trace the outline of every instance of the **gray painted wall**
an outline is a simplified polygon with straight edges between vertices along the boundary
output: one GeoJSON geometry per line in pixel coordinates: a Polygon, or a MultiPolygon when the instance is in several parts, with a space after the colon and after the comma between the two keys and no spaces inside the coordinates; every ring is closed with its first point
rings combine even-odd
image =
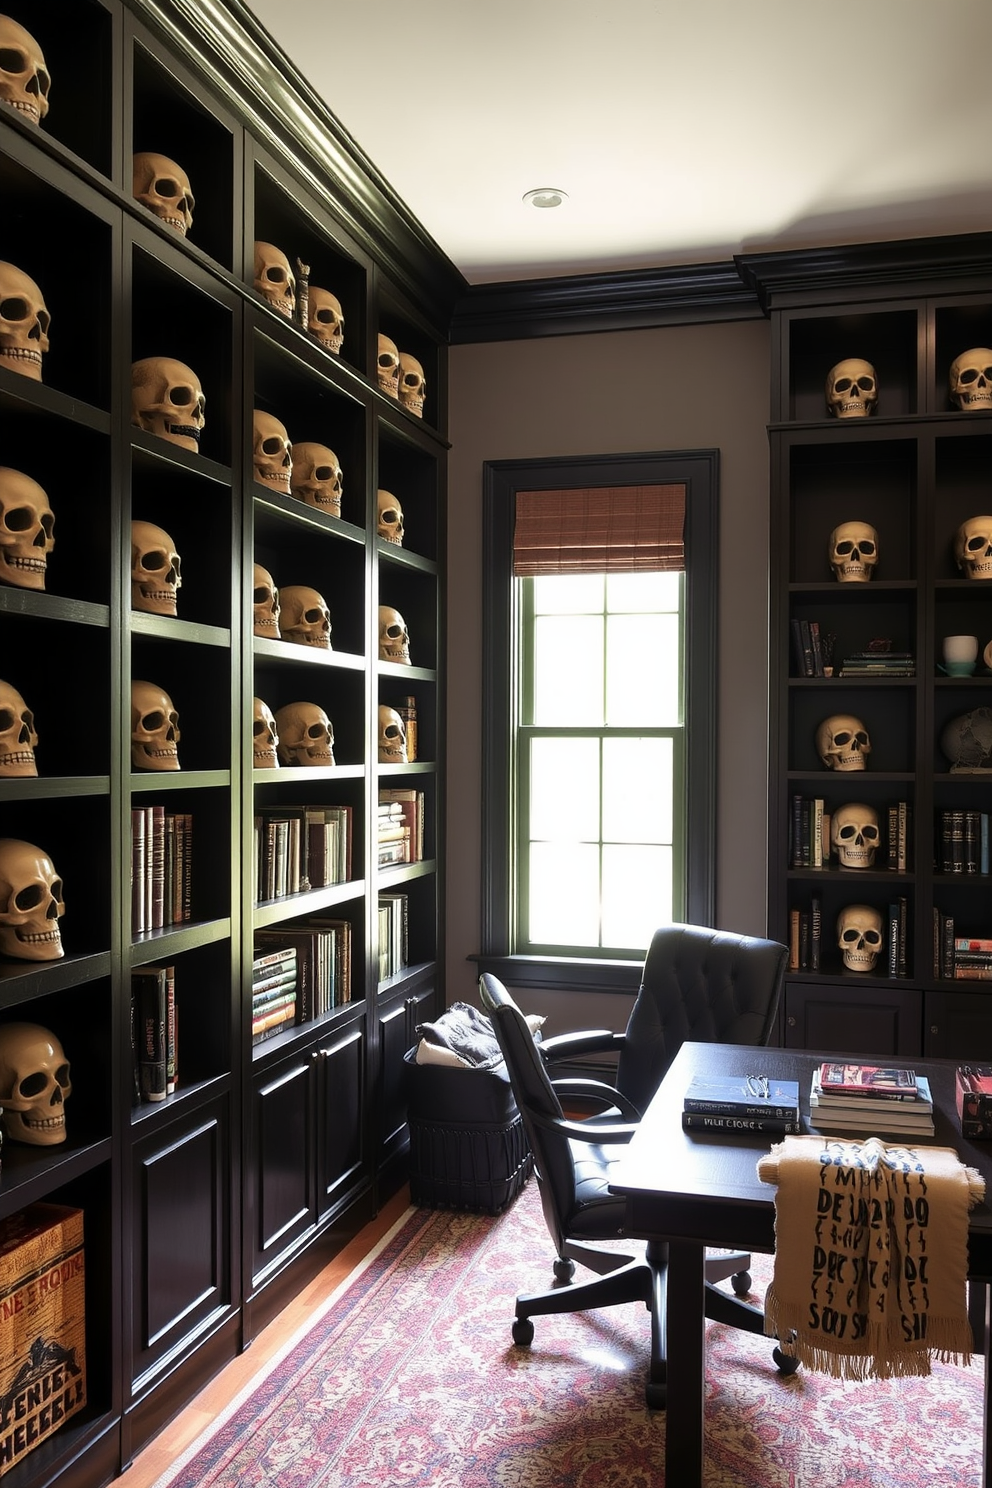
{"type": "Polygon", "coordinates": [[[765,934],[765,833],[767,702],[767,623],[769,327],[764,320],[454,347],[450,352],[448,661],[447,1000],[475,1000],[476,970],[466,958],[479,950],[480,863],[485,849],[480,832],[481,497],[484,460],[707,448],[720,450],[720,580],[718,762],[717,927],[752,934],[765,934]]]}

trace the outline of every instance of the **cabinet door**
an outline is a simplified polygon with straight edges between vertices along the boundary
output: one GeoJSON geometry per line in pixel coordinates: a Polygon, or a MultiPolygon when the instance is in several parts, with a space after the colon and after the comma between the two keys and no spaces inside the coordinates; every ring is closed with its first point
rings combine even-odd
{"type": "Polygon", "coordinates": [[[816,986],[792,983],[785,987],[785,1047],[828,1050],[841,1048],[870,1056],[918,1056],[921,1048],[921,993],[908,988],[868,985],[856,988],[843,984],[816,986]]]}
{"type": "Polygon", "coordinates": [[[232,1139],[229,1104],[226,1098],[155,1130],[133,1145],[132,1272],[133,1313],[132,1376],[136,1394],[149,1383],[178,1345],[217,1322],[218,1314],[232,1304],[230,1244],[230,1155],[232,1139]]]}
{"type": "Polygon", "coordinates": [[[253,1103],[253,1203],[251,1207],[253,1274],[255,1281],[316,1223],[317,1213],[314,1142],[318,1062],[310,1047],[268,1069],[255,1088],[253,1103]]]}
{"type": "Polygon", "coordinates": [[[365,1176],[367,1145],[365,1112],[365,1071],[366,1051],[365,1019],[341,1030],[316,1051],[320,1074],[319,1189],[319,1204],[322,1217],[343,1203],[365,1176]]]}
{"type": "Polygon", "coordinates": [[[962,992],[929,992],[926,996],[926,1010],[924,1034],[924,1052],[927,1057],[940,1057],[992,1063],[992,999],[987,994],[962,992]]]}

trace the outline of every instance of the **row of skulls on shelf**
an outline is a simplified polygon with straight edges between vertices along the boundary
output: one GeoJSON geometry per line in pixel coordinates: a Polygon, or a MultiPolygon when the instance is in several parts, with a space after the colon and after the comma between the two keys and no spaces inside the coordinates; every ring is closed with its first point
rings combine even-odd
{"type": "MultiPolygon", "coordinates": [[[[331,624],[327,603],[316,589],[301,585],[278,587],[269,570],[256,562],[253,575],[253,628],[255,636],[272,640],[280,639],[323,649],[331,649],[331,624]]],[[[393,606],[379,605],[378,610],[378,660],[410,665],[410,633],[403,616],[393,606]]]]}
{"type": "MultiPolygon", "coordinates": [[[[839,524],[832,530],[828,542],[828,561],[835,578],[842,583],[870,582],[879,560],[879,539],[877,530],[869,523],[862,521],[848,521],[839,524]]],[[[956,566],[967,579],[983,581],[992,578],[992,515],[982,514],[967,518],[956,530],[953,547],[956,566]]]]}
{"type": "MultiPolygon", "coordinates": [[[[325,767],[334,765],[333,747],[334,737],[333,725],[322,708],[313,702],[294,702],[273,711],[264,700],[256,696],[253,700],[253,768],[270,769],[285,766],[325,767]]],[[[405,725],[399,713],[386,704],[378,707],[378,759],[380,763],[403,764],[408,762],[405,725]]]]}
{"type": "MultiPolygon", "coordinates": [[[[866,418],[876,412],[878,400],[878,385],[874,366],[864,359],[846,358],[832,367],[826,377],[825,392],[828,414],[841,419],[866,418]]],[[[992,349],[985,347],[969,348],[954,358],[948,372],[948,389],[950,401],[960,410],[966,412],[992,410],[992,349]]]]}

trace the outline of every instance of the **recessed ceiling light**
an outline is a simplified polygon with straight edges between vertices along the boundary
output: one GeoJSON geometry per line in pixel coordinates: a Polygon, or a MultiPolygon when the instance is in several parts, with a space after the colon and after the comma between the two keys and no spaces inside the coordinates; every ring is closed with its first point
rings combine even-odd
{"type": "Polygon", "coordinates": [[[522,198],[524,202],[541,209],[554,208],[559,206],[568,199],[567,193],[557,188],[536,188],[525,193],[522,198]]]}

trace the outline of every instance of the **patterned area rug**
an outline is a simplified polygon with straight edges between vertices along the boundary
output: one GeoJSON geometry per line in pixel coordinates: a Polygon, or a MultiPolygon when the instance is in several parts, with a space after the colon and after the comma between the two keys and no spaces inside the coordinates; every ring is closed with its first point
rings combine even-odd
{"type": "MultiPolygon", "coordinates": [[[[665,1414],[649,1412],[643,1399],[649,1321],[641,1304],[535,1320],[535,1343],[528,1349],[513,1347],[509,1329],[517,1290],[540,1290],[551,1281],[551,1249],[533,1179],[513,1207],[500,1218],[413,1209],[286,1348],[155,1486],[167,1488],[508,1488],[658,1488],[664,1481],[665,1414]]],[[[707,1327],[706,1488],[979,1488],[981,1464],[982,1370],[937,1366],[931,1379],[851,1385],[801,1371],[789,1379],[776,1374],[767,1340],[711,1323],[707,1327]]],[[[770,1277],[771,1257],[755,1257],[752,1274],[758,1296],[770,1277]]]]}

